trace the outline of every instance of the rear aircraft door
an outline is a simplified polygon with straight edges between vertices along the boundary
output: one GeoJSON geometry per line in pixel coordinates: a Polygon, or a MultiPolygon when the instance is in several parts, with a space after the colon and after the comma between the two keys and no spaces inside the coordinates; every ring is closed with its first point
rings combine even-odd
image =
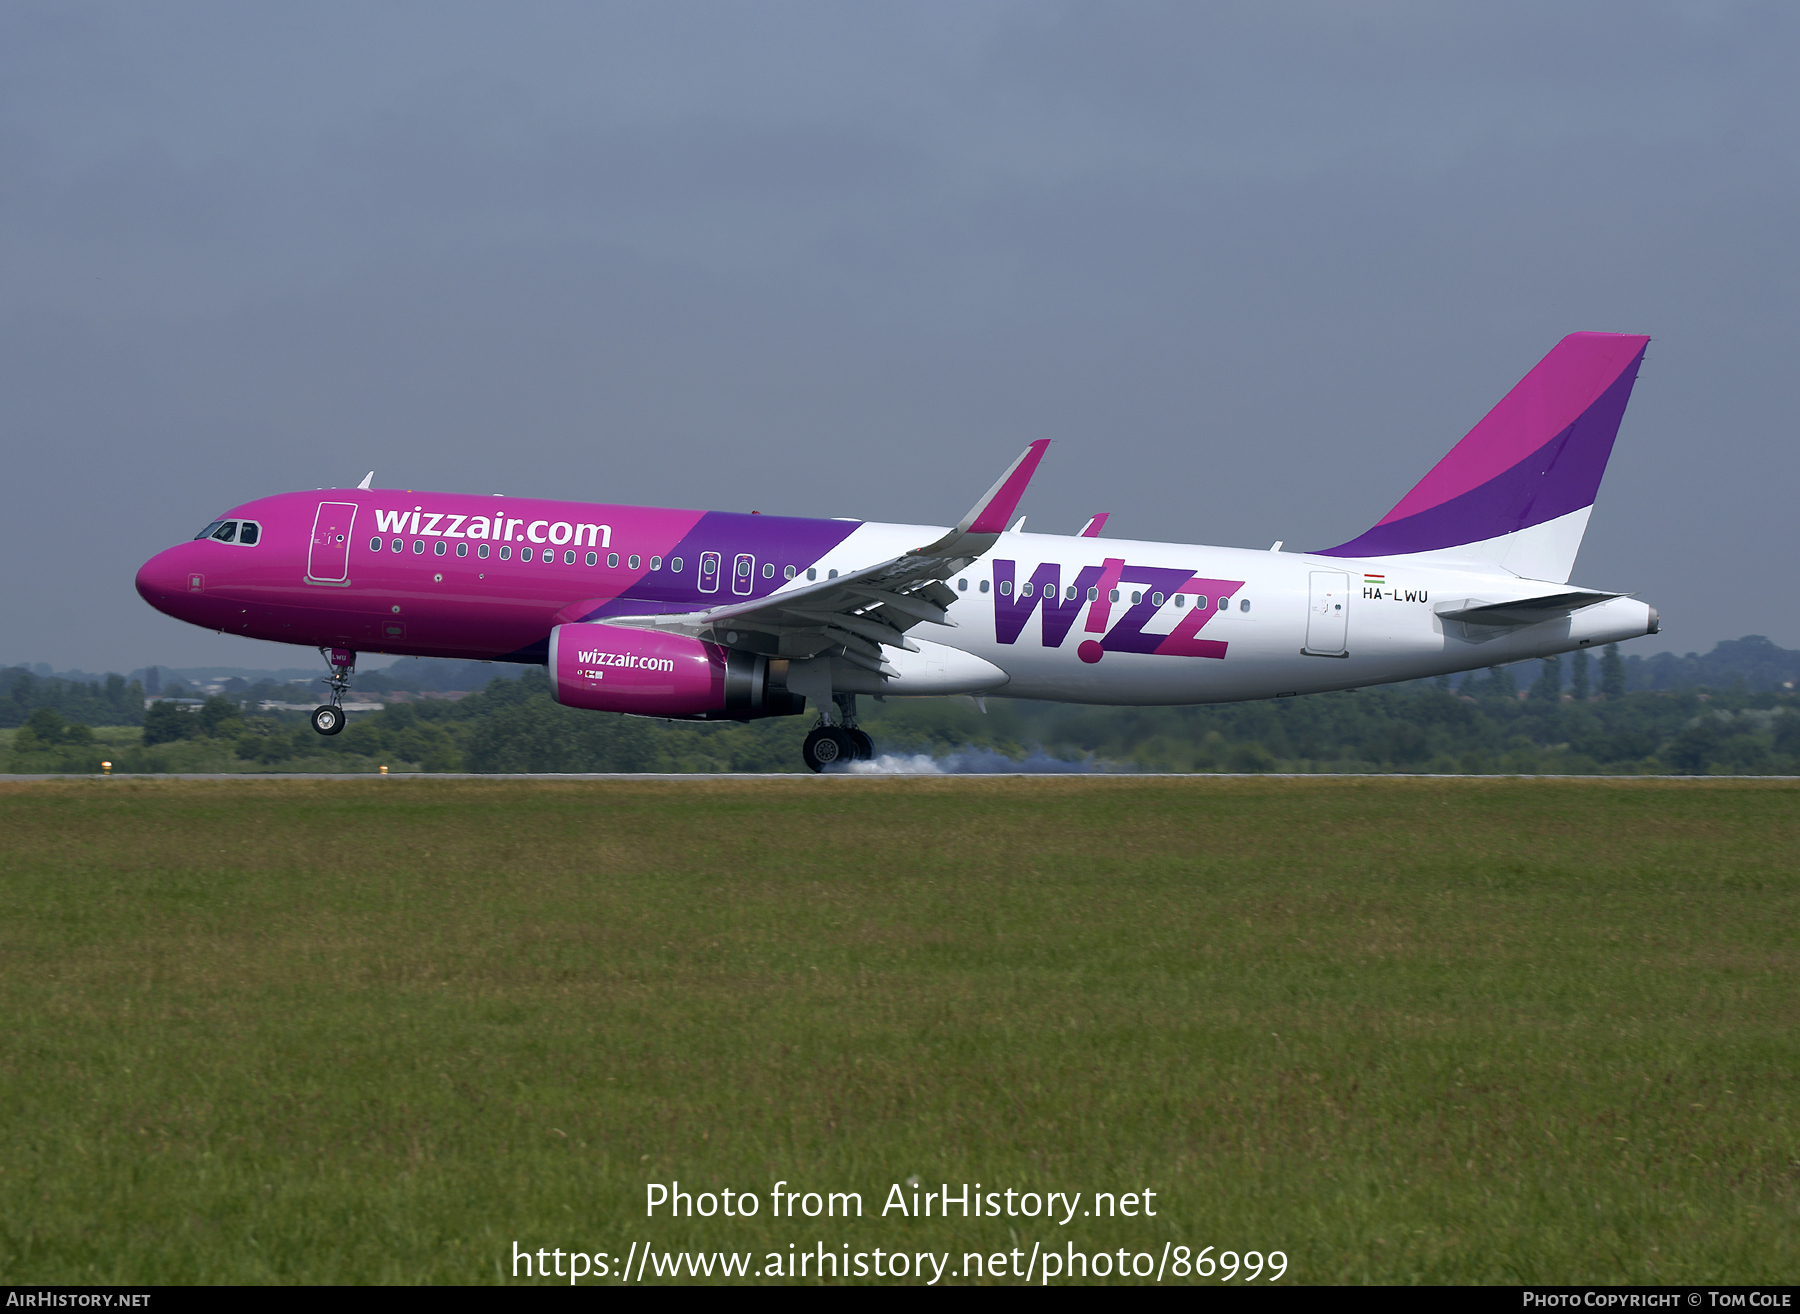
{"type": "Polygon", "coordinates": [[[1337,572],[1316,571],[1310,573],[1310,601],[1304,654],[1347,658],[1347,611],[1349,599],[1349,575],[1337,572]]]}
{"type": "Polygon", "coordinates": [[[733,592],[739,595],[749,595],[754,589],[754,557],[749,554],[738,554],[734,561],[733,592]]]}
{"type": "Polygon", "coordinates": [[[348,555],[353,523],[357,508],[356,503],[322,502],[317,510],[309,552],[307,574],[309,580],[325,583],[348,583],[348,555]]]}
{"type": "Polygon", "coordinates": [[[700,592],[711,593],[718,591],[721,556],[719,552],[705,552],[700,555],[698,585],[700,592]]]}

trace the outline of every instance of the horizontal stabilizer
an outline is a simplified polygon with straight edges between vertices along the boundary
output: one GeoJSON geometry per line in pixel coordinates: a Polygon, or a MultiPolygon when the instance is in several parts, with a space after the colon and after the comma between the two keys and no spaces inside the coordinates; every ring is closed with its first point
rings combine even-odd
{"type": "Polygon", "coordinates": [[[1440,618],[1472,624],[1501,627],[1535,624],[1625,595],[1617,593],[1580,590],[1513,601],[1489,602],[1478,599],[1465,599],[1440,603],[1432,609],[1440,618]]]}

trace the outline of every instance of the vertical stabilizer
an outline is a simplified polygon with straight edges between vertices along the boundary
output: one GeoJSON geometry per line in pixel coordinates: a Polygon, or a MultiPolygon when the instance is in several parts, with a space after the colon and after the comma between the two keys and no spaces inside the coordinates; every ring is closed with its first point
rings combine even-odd
{"type": "Polygon", "coordinates": [[[1567,582],[1649,338],[1640,335],[1577,333],[1564,338],[1375,526],[1355,539],[1319,555],[1358,557],[1417,555],[1503,569],[1525,578],[1567,582]]]}

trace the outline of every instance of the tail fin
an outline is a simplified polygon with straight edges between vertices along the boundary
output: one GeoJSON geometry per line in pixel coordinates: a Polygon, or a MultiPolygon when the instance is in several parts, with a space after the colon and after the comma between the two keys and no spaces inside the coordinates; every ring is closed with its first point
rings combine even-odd
{"type": "Polygon", "coordinates": [[[1427,554],[1436,559],[1499,567],[1521,577],[1566,583],[1649,338],[1637,335],[1576,332],[1561,340],[1380,522],[1359,537],[1319,555],[1354,557],[1427,554]]]}

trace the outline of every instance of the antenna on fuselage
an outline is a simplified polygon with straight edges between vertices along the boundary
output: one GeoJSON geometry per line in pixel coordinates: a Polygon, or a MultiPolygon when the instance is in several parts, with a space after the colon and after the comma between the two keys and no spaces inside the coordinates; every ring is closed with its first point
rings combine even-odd
{"type": "Polygon", "coordinates": [[[356,487],[360,490],[370,490],[374,471],[370,470],[356,487]]]}

